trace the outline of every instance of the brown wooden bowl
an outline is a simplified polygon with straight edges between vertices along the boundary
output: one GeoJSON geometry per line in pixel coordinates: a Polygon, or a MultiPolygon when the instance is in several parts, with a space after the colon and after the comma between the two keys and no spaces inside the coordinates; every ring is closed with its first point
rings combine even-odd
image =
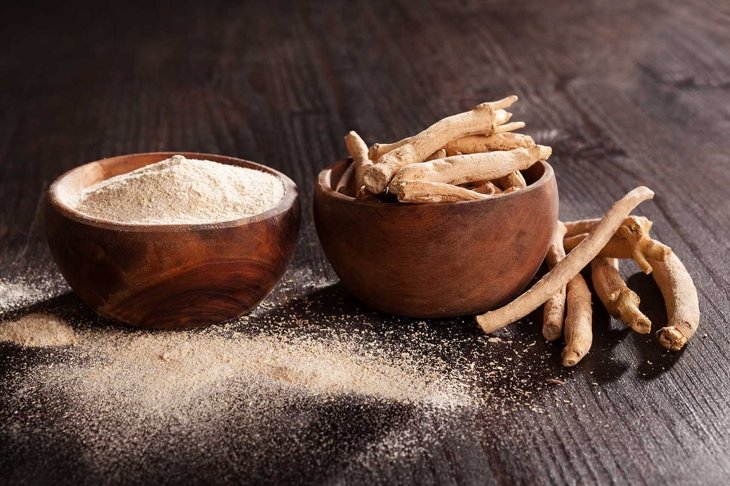
{"type": "Polygon", "coordinates": [[[316,227],[324,252],[343,284],[355,297],[374,308],[390,313],[414,317],[453,317],[481,313],[509,301],[529,283],[545,257],[558,218],[558,191],[553,169],[545,162],[538,162],[523,173],[529,184],[525,189],[491,199],[458,203],[408,204],[356,200],[333,189],[350,161],[342,160],[320,172],[314,191],[314,214],[316,227]]]}
{"type": "Polygon", "coordinates": [[[270,168],[248,161],[227,156],[192,153],[166,152],[126,155],[105,159],[80,166],[60,176],[50,187],[47,194],[47,236],[52,255],[65,279],[82,300],[101,315],[134,326],[171,329],[203,326],[238,316],[250,310],[268,295],[283,275],[295,247],[300,219],[300,204],[297,186],[288,177],[270,168]],[[100,181],[165,159],[178,153],[189,158],[203,159],[260,170],[278,176],[286,188],[285,196],[276,207],[257,215],[214,224],[137,225],[117,223],[89,217],[69,207],[66,201],[81,190],[100,181]]]}

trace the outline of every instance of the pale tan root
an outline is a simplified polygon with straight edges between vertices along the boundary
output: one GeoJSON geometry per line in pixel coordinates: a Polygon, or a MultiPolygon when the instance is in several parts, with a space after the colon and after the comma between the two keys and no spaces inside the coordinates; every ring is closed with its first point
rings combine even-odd
{"type": "Polygon", "coordinates": [[[335,188],[336,192],[344,194],[349,195],[349,188],[353,182],[355,171],[355,162],[349,164],[338,181],[335,188]]]}
{"type": "Polygon", "coordinates": [[[498,309],[476,316],[476,321],[482,330],[488,334],[496,331],[525,316],[543,304],[564,286],[584,268],[595,257],[611,238],[631,211],[642,202],[652,198],[654,194],[650,189],[640,186],[628,193],[622,198],[613,204],[586,239],[527,291],[508,304],[498,309]]]}
{"type": "Polygon", "coordinates": [[[510,123],[501,124],[495,127],[494,133],[501,133],[508,132],[520,129],[526,126],[524,122],[512,122],[510,123]]]}
{"type": "MultiPolygon", "coordinates": [[[[572,221],[566,221],[565,223],[567,231],[566,234],[567,237],[574,236],[578,234],[589,233],[601,219],[599,218],[593,218],[591,219],[587,219],[572,221]]],[[[647,234],[651,229],[654,222],[643,216],[630,215],[630,216],[626,218],[622,225],[639,225],[647,234]]]]}
{"type": "MultiPolygon", "coordinates": [[[[496,109],[494,115],[494,119],[492,125],[483,130],[481,129],[474,132],[474,136],[488,136],[497,132],[498,128],[502,132],[507,132],[524,127],[524,122],[505,123],[511,118],[511,114],[502,109],[496,109]],[[506,123],[506,129],[501,126],[506,123]]],[[[408,137],[396,142],[390,143],[375,143],[369,149],[369,156],[371,160],[376,161],[384,155],[412,141],[413,137],[408,137]]]]}
{"type": "Polygon", "coordinates": [[[540,146],[529,148],[521,148],[508,151],[500,151],[475,154],[459,155],[422,163],[411,164],[400,169],[391,182],[391,189],[403,181],[419,180],[433,182],[440,182],[452,184],[461,184],[489,180],[504,176],[514,171],[526,169],[539,160],[547,159],[551,151],[550,147],[540,146]]]}
{"type": "MultiPolygon", "coordinates": [[[[634,259],[642,271],[647,274],[652,273],[652,267],[648,260],[650,258],[654,260],[664,261],[671,252],[671,248],[659,242],[648,237],[646,233],[637,234],[639,233],[623,234],[619,231],[609,241],[597,256],[611,258],[634,259]]],[[[570,251],[584,240],[587,234],[581,234],[565,238],[564,244],[566,251],[570,251]]]]}
{"type": "Polygon", "coordinates": [[[583,276],[579,273],[567,283],[566,314],[564,328],[564,339],[565,345],[562,352],[562,364],[565,368],[574,366],[587,354],[592,344],[592,317],[591,294],[583,276]]]}
{"type": "Polygon", "coordinates": [[[355,193],[356,197],[361,199],[366,195],[364,189],[364,174],[368,167],[372,166],[373,164],[368,155],[368,147],[360,136],[354,131],[350,131],[345,137],[345,142],[348,150],[354,162],[355,170],[355,193]]]}
{"type": "Polygon", "coordinates": [[[609,313],[625,323],[636,332],[642,334],[648,334],[651,330],[651,320],[639,310],[640,299],[638,295],[628,287],[619,272],[619,260],[614,258],[596,257],[591,263],[591,274],[594,290],[609,313]]]}
{"type": "Polygon", "coordinates": [[[682,349],[695,333],[699,325],[700,313],[697,290],[691,277],[683,264],[675,254],[671,253],[664,261],[650,260],[651,264],[654,268],[653,277],[663,296],[667,312],[668,324],[657,332],[658,339],[661,345],[668,350],[675,351],[682,349]]]}
{"type": "Polygon", "coordinates": [[[435,123],[420,133],[410,137],[408,141],[379,157],[376,164],[369,168],[365,174],[365,185],[370,192],[377,194],[383,192],[399,168],[414,163],[422,162],[430,155],[452,140],[476,133],[494,132],[496,111],[511,105],[517,100],[517,96],[511,96],[495,102],[482,103],[470,111],[447,117],[435,123]]]}
{"type": "MultiPolygon", "coordinates": [[[[545,302],[543,312],[543,322],[542,333],[544,338],[549,341],[554,341],[560,338],[563,332],[566,297],[566,286],[563,286],[545,302]]],[[[563,246],[563,240],[566,229],[564,224],[559,220],[545,259],[549,267],[552,268],[566,256],[563,246]]]]}
{"type": "Polygon", "coordinates": [[[471,187],[467,186],[466,188],[479,193],[484,194],[491,195],[498,194],[502,192],[495,184],[490,181],[486,181],[484,182],[479,182],[470,184],[471,187]]]}
{"type": "Polygon", "coordinates": [[[523,175],[519,171],[515,171],[503,177],[494,180],[495,185],[507,193],[513,192],[520,189],[524,189],[527,185],[523,175]]]}
{"type": "Polygon", "coordinates": [[[429,203],[448,202],[471,201],[485,199],[491,197],[465,188],[443,183],[423,181],[402,181],[394,187],[393,193],[398,197],[399,202],[410,203],[429,203]]]}
{"type": "Polygon", "coordinates": [[[498,150],[503,151],[518,148],[528,148],[536,145],[531,136],[515,133],[499,133],[488,136],[474,135],[460,138],[452,141],[445,145],[447,156],[455,155],[459,153],[465,154],[486,152],[498,150]]]}
{"type": "Polygon", "coordinates": [[[445,149],[439,149],[439,150],[430,155],[426,160],[427,161],[428,161],[445,158],[447,155],[445,149]]]}

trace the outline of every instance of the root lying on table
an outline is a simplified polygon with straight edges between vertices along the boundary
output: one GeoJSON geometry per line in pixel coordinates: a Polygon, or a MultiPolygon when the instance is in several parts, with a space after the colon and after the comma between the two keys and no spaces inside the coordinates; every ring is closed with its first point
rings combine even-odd
{"type": "MultiPolygon", "coordinates": [[[[545,302],[543,312],[543,320],[542,333],[545,339],[549,341],[554,341],[560,338],[563,332],[566,301],[566,286],[563,286],[545,302]]],[[[550,269],[555,267],[566,255],[563,246],[563,240],[566,230],[566,226],[559,220],[545,259],[550,269]]]]}
{"type": "Polygon", "coordinates": [[[676,254],[672,253],[664,261],[650,260],[654,269],[653,276],[664,298],[668,320],[667,325],[657,332],[657,336],[661,345],[668,350],[675,351],[682,349],[695,333],[699,325],[700,315],[698,296],[696,288],[692,279],[685,267],[676,254]]]}
{"type": "Polygon", "coordinates": [[[566,312],[564,327],[564,337],[565,345],[562,352],[562,365],[566,367],[574,366],[587,354],[592,344],[592,317],[591,294],[586,282],[582,275],[578,272],[567,285],[566,312]]]}
{"type": "Polygon", "coordinates": [[[488,334],[496,331],[522,318],[544,303],[577,275],[601,250],[616,232],[624,220],[634,208],[644,201],[653,198],[654,192],[641,185],[627,194],[613,205],[588,236],[560,262],[527,291],[508,304],[498,309],[476,316],[476,322],[484,332],[488,334]]]}
{"type": "Polygon", "coordinates": [[[619,261],[615,258],[595,257],[591,263],[591,275],[594,289],[604,306],[611,315],[621,320],[639,334],[648,334],[651,330],[651,320],[639,310],[640,297],[628,287],[619,272],[619,261]]]}

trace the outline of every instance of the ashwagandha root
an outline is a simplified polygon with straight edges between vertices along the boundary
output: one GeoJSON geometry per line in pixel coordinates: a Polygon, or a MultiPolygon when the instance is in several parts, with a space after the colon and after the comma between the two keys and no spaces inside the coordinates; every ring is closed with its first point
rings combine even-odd
{"type": "MultiPolygon", "coordinates": [[[[515,122],[507,123],[512,114],[502,109],[497,109],[495,113],[493,124],[485,130],[480,130],[474,135],[469,135],[461,138],[467,138],[471,136],[486,138],[496,134],[507,135],[511,135],[509,132],[526,127],[524,122],[515,122]]],[[[399,141],[391,143],[375,143],[369,149],[369,156],[371,160],[376,161],[385,154],[394,150],[411,141],[414,137],[408,137],[399,141]]],[[[500,139],[496,138],[491,141],[498,145],[488,150],[508,150],[515,148],[529,146],[523,143],[516,144],[512,143],[500,148],[499,143],[500,139]]],[[[455,155],[459,151],[457,150],[446,155],[455,155]]],[[[527,137],[527,135],[520,135],[520,137],[527,137]]],[[[468,153],[476,153],[481,151],[476,151],[468,153]]]]}
{"type": "Polygon", "coordinates": [[[411,164],[400,169],[391,182],[389,190],[394,193],[401,181],[411,181],[415,180],[453,184],[459,184],[496,179],[518,170],[527,169],[539,160],[547,159],[551,152],[550,147],[542,146],[538,146],[526,149],[521,148],[510,151],[503,151],[453,156],[428,162],[411,164]]]}
{"type": "Polygon", "coordinates": [[[517,190],[527,188],[527,183],[523,176],[518,170],[500,178],[494,180],[495,185],[501,189],[506,193],[513,192],[517,190]]]}
{"type": "Polygon", "coordinates": [[[494,129],[494,133],[500,133],[512,131],[524,128],[526,126],[524,122],[510,122],[512,123],[498,124],[494,129]]]}
{"type": "Polygon", "coordinates": [[[344,194],[349,195],[349,189],[353,180],[355,172],[355,162],[349,164],[339,179],[335,187],[336,192],[344,194]]]}
{"type": "Polygon", "coordinates": [[[654,269],[653,277],[663,296],[667,312],[668,322],[666,326],[657,331],[657,336],[661,345],[668,350],[675,351],[682,349],[695,333],[699,325],[700,314],[697,290],[691,277],[677,255],[672,253],[663,261],[649,260],[654,269]]]}
{"type": "MultiPolygon", "coordinates": [[[[573,221],[567,221],[564,223],[566,226],[566,237],[568,237],[591,232],[597,223],[600,222],[601,218],[594,218],[590,219],[586,219],[573,221]]],[[[622,226],[639,226],[648,234],[653,225],[653,222],[644,216],[629,215],[622,224],[622,226]]]]}
{"type": "Polygon", "coordinates": [[[564,339],[565,345],[562,352],[562,364],[565,368],[574,366],[587,354],[592,344],[592,316],[591,293],[582,275],[578,273],[567,284],[566,314],[564,328],[564,339]]]}
{"type": "MultiPolygon", "coordinates": [[[[543,312],[543,322],[542,333],[545,339],[549,341],[554,341],[560,338],[563,331],[566,300],[566,286],[563,286],[545,302],[543,312]]],[[[559,220],[545,259],[550,269],[553,268],[566,256],[563,246],[563,240],[566,230],[565,225],[559,220]]]]}
{"type": "Polygon", "coordinates": [[[345,137],[345,142],[348,150],[353,160],[353,164],[355,168],[355,197],[362,198],[366,195],[364,191],[364,173],[373,163],[370,159],[368,153],[368,147],[360,136],[354,131],[350,131],[345,137]]]}
{"type": "Polygon", "coordinates": [[[486,182],[481,182],[470,184],[466,188],[478,193],[490,195],[498,194],[502,192],[495,184],[490,181],[484,181],[486,182]]]}
{"type": "Polygon", "coordinates": [[[609,313],[625,323],[636,332],[642,334],[648,334],[651,330],[651,320],[639,310],[640,299],[638,295],[628,287],[619,272],[619,260],[614,258],[596,257],[591,263],[591,274],[594,290],[609,313]]]}
{"type": "Polygon", "coordinates": [[[430,155],[426,160],[427,161],[428,161],[445,158],[447,156],[446,151],[445,149],[439,149],[439,150],[430,155]]]}
{"type": "MultiPolygon", "coordinates": [[[[671,252],[671,248],[659,242],[648,237],[647,233],[621,233],[619,230],[609,241],[603,249],[599,252],[598,256],[602,257],[628,259],[634,259],[642,271],[646,274],[652,273],[652,266],[647,259],[664,261],[671,252]]],[[[566,238],[565,237],[564,244],[566,251],[571,251],[586,238],[586,234],[580,234],[566,238]]]]}
{"type": "Polygon", "coordinates": [[[429,203],[450,202],[471,201],[485,199],[489,198],[490,196],[476,192],[472,190],[444,183],[423,181],[402,181],[394,187],[393,193],[397,196],[399,202],[408,203],[429,203]]]}
{"type": "Polygon", "coordinates": [[[495,118],[497,110],[509,107],[517,100],[517,96],[511,96],[495,102],[482,103],[470,111],[447,117],[437,122],[418,134],[411,137],[404,143],[379,157],[376,164],[370,167],[365,173],[364,179],[367,189],[375,195],[383,192],[397,171],[403,166],[424,161],[427,157],[441,148],[452,140],[477,133],[493,132],[495,128],[495,118]]]}
{"type": "Polygon", "coordinates": [[[536,145],[532,137],[522,134],[508,132],[506,133],[497,133],[489,136],[475,135],[460,138],[447,143],[444,148],[448,156],[456,155],[458,153],[466,154],[487,152],[492,151],[500,151],[511,150],[517,148],[528,148],[536,145]]]}
{"type": "Polygon", "coordinates": [[[528,290],[507,305],[476,317],[476,322],[484,332],[488,334],[496,331],[524,317],[544,303],[577,275],[601,250],[616,232],[630,212],[642,202],[653,198],[654,194],[648,187],[640,186],[628,193],[614,204],[606,213],[600,222],[596,224],[592,232],[561,261],[528,290]]]}

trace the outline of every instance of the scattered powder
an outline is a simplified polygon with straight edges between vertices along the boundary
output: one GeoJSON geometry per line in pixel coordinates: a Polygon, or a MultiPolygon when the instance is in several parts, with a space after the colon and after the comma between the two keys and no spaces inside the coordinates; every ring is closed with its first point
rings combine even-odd
{"type": "Polygon", "coordinates": [[[188,159],[178,154],[171,158],[106,180],[88,188],[78,195],[70,205],[80,212],[92,217],[121,223],[140,224],[202,224],[228,221],[261,213],[274,207],[283,198],[285,189],[281,181],[274,175],[256,170],[203,160],[188,159]]]}
{"type": "Polygon", "coordinates": [[[244,318],[201,330],[173,332],[135,330],[109,325],[69,296],[52,300],[43,310],[61,315],[75,329],[77,345],[39,350],[19,348],[5,354],[6,388],[0,391],[0,431],[12,446],[3,450],[22,462],[24,450],[34,449],[52,464],[74,463],[79,475],[74,478],[113,478],[134,482],[184,482],[198,470],[216,471],[253,482],[300,482],[334,468],[357,477],[388,464],[425,461],[444,440],[471,446],[478,431],[499,435],[507,425],[521,420],[491,421],[494,417],[536,412],[564,387],[550,387],[546,380],[558,376],[559,363],[548,367],[550,354],[537,353],[535,341],[513,329],[501,333],[502,339],[490,342],[474,332],[468,321],[445,324],[371,313],[353,303],[331,276],[305,268],[292,267],[274,294],[244,318]],[[479,425],[468,426],[473,416],[479,425]]]}
{"type": "Polygon", "coordinates": [[[0,278],[0,321],[3,314],[29,306],[34,305],[57,296],[67,290],[65,283],[59,275],[48,276],[36,270],[28,276],[9,278],[0,278]]]}
{"type": "Polygon", "coordinates": [[[22,346],[35,347],[64,346],[74,344],[76,340],[75,332],[66,322],[53,315],[41,313],[32,313],[14,321],[0,323],[0,342],[6,341],[22,346]]]}
{"type": "Polygon", "coordinates": [[[34,376],[37,385],[66,386],[76,406],[97,406],[106,401],[113,407],[122,405],[125,413],[133,416],[174,414],[181,417],[191,401],[218,386],[227,388],[232,377],[250,383],[267,382],[315,395],[357,395],[402,402],[421,403],[449,407],[469,404],[466,387],[450,379],[448,370],[408,354],[393,356],[381,349],[364,349],[355,342],[337,337],[326,339],[298,337],[286,334],[246,336],[238,331],[227,337],[218,327],[203,331],[158,332],[130,331],[109,328],[98,330],[84,330],[79,333],[78,351],[87,359],[86,363],[57,364],[48,368],[38,367],[34,376]]]}

